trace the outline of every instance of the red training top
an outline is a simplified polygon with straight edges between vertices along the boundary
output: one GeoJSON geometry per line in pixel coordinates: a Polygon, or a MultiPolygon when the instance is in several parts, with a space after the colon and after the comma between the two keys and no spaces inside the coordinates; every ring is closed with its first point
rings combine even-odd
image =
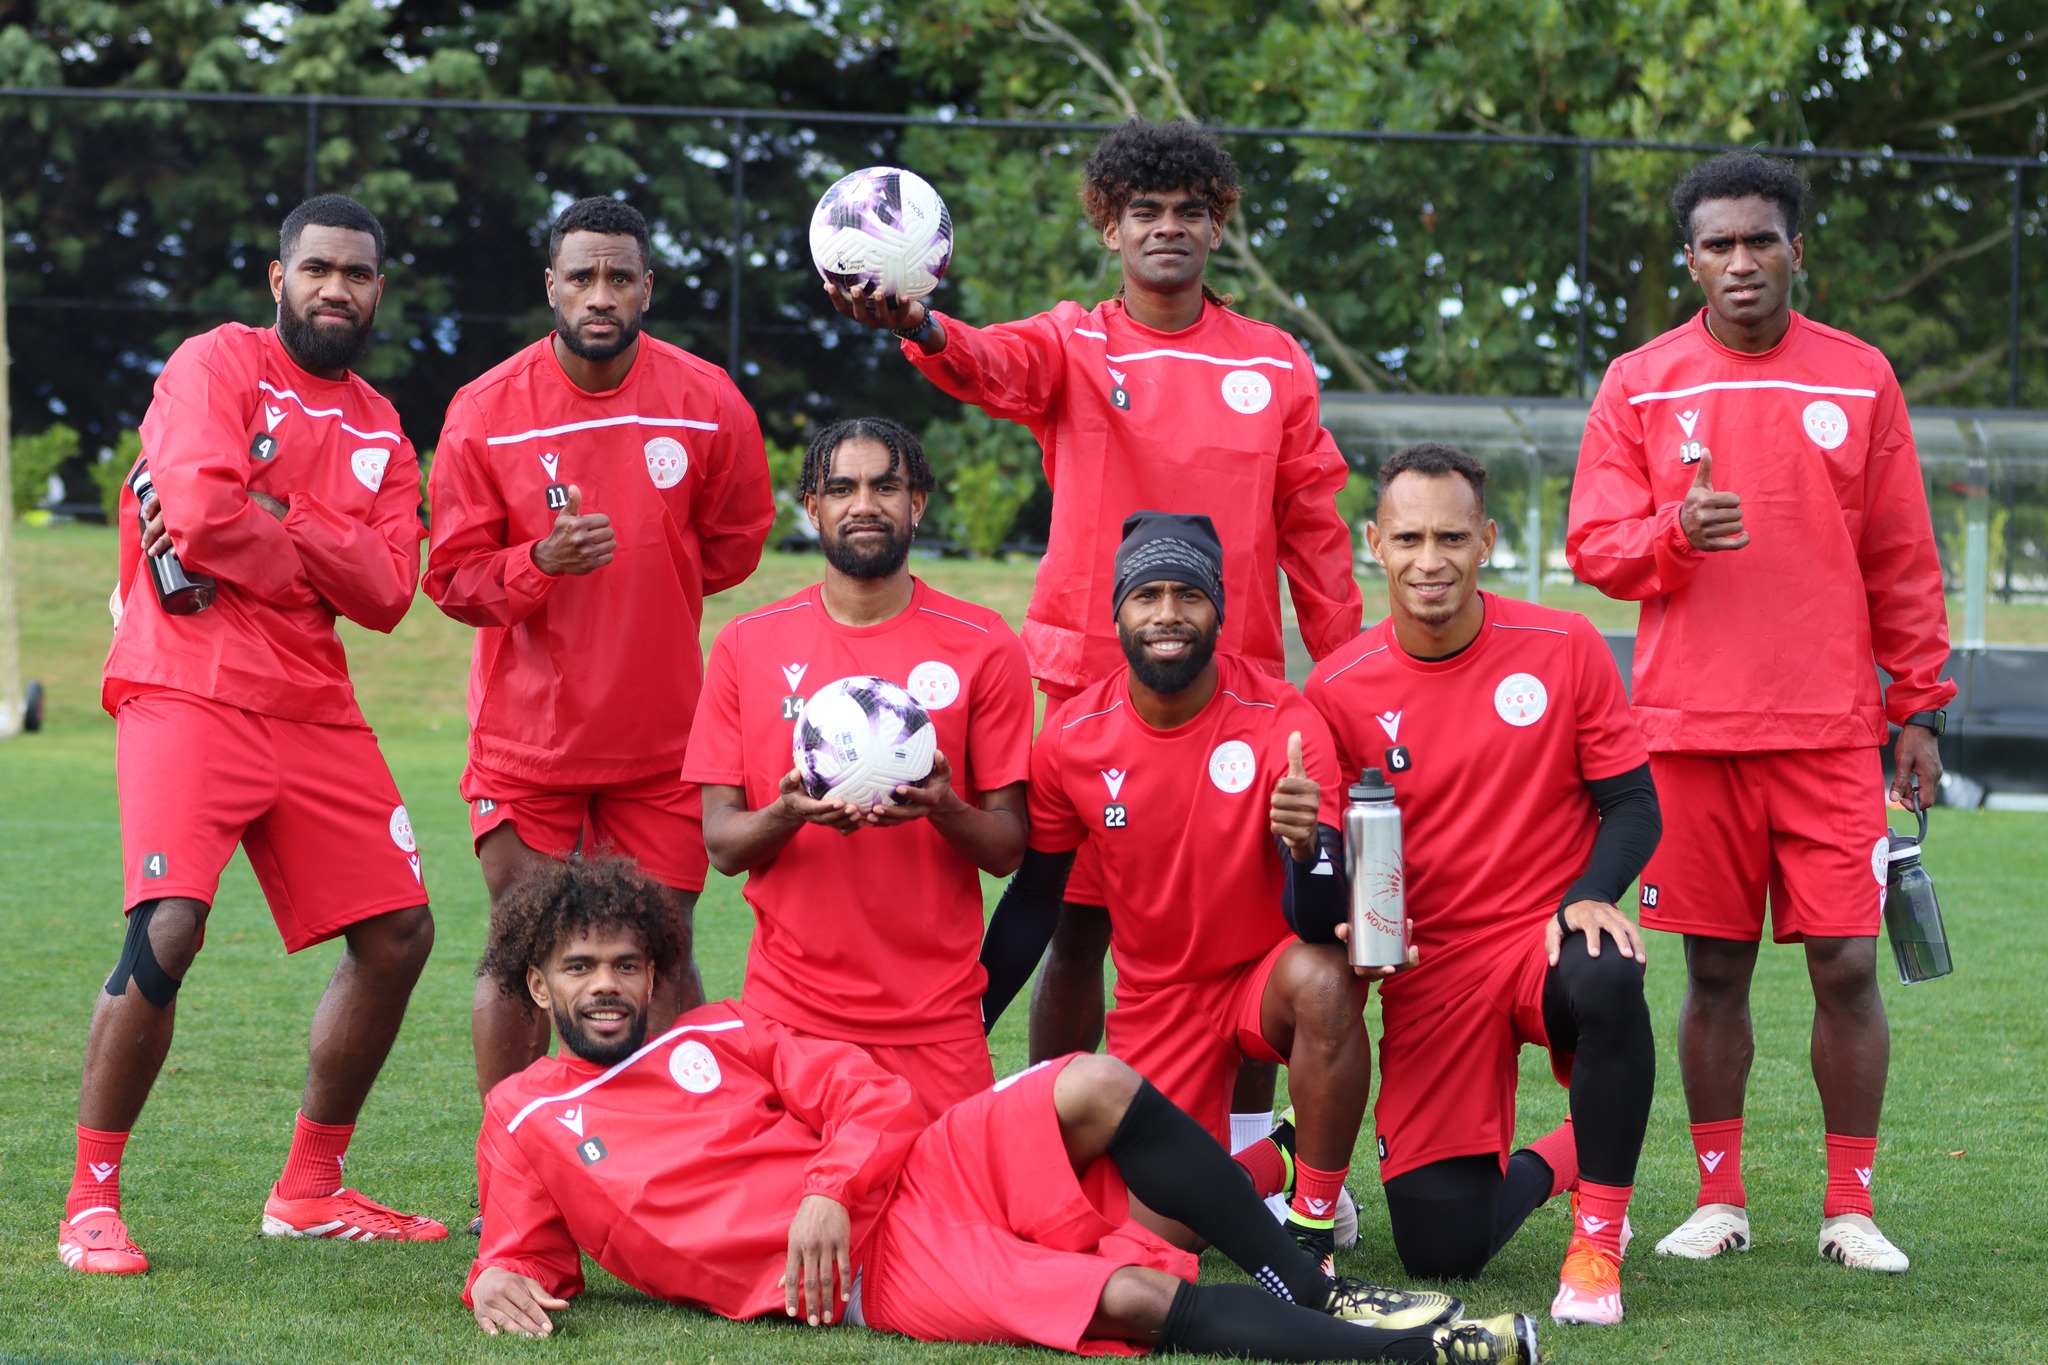
{"type": "Polygon", "coordinates": [[[1695,319],[1612,362],[1589,414],[1572,499],[1566,554],[1576,575],[1612,597],[1643,602],[1633,665],[1635,714],[1652,751],[1730,753],[1878,745],[1887,739],[1886,722],[1945,705],[1957,688],[1938,676],[1950,653],[1942,577],[1905,402],[1888,363],[1878,349],[1793,312],[1786,337],[1769,352],[1751,356],[1724,347],[1707,332],[1704,309],[1695,319]],[[1713,488],[1738,493],[1749,544],[1738,551],[1702,552],[1690,546],[1677,520],[1698,459],[1694,441],[1711,451],[1713,488]],[[1881,701],[1873,660],[1894,679],[1881,701]]]}
{"type": "MultiPolygon", "coordinates": [[[[987,978],[978,958],[984,919],[980,873],[926,820],[891,828],[863,829],[849,836],[808,824],[770,861],[751,870],[743,890],[758,919],[745,973],[744,1003],[792,1027],[833,1038],[897,1045],[982,1037],[980,1002],[987,978]]],[[[689,781],[742,787],[750,810],[778,800],[780,780],[791,771],[795,701],[846,675],[876,675],[902,685],[927,708],[952,771],[952,786],[967,801],[1029,777],[1033,701],[1020,642],[996,612],[947,596],[916,580],[909,608],[881,624],[857,628],[832,621],[816,586],[733,621],[720,632],[712,648],[683,776],[689,781]]]]}
{"type": "Polygon", "coordinates": [[[479,627],[469,693],[472,763],[527,781],[568,786],[620,782],[680,768],[702,674],[699,634],[703,597],[743,582],[756,566],[775,512],[763,443],[754,413],[722,369],[643,333],[633,367],[617,390],[589,394],[572,383],[553,354],[553,336],[537,341],[460,390],[451,403],[429,478],[432,523],[425,591],[450,617],[479,627]],[[535,567],[532,548],[552,532],[567,485],[579,488],[582,514],[608,514],[618,544],[613,562],[588,575],[548,576],[535,567]]]}
{"type": "Polygon", "coordinates": [[[1648,762],[1611,651],[1583,616],[1483,592],[1484,621],[1475,642],[1449,659],[1427,663],[1406,653],[1386,619],[1316,667],[1304,688],[1308,700],[1328,722],[1347,780],[1378,766],[1393,785],[1401,818],[1406,904],[1421,954],[1420,966],[1383,982],[1382,991],[1400,991],[1437,974],[1446,953],[1524,946],[1587,867],[1600,819],[1586,783],[1625,773],[1648,762]]]}
{"type": "Polygon", "coordinates": [[[492,1088],[476,1150],[484,1231],[463,1295],[467,1306],[478,1274],[492,1265],[535,1279],[556,1297],[569,1298],[584,1288],[579,1251],[624,1282],[650,1295],[740,1320],[783,1311],[789,1229],[804,1196],[818,1194],[840,1202],[850,1213],[855,1266],[913,1141],[927,1125],[910,1088],[851,1044],[802,1038],[740,1005],[720,1001],[697,1008],[625,1061],[606,1070],[569,1054],[543,1059],[492,1088]]]}
{"type": "Polygon", "coordinates": [[[167,616],[141,563],[138,500],[127,487],[120,499],[118,618],[104,673],[102,702],[111,714],[131,694],[158,687],[191,693],[257,713],[308,723],[363,725],[335,617],[388,634],[410,608],[419,573],[418,461],[391,404],[355,373],[331,382],[298,368],[272,330],[229,323],[182,343],[164,366],[140,430],[142,446],[171,541],[187,572],[217,578],[218,594],[210,608],[186,617],[167,616]],[[265,492],[289,508],[281,522],[250,499],[249,490],[265,492]]]}
{"type": "Polygon", "coordinates": [[[1113,561],[1125,517],[1141,509],[1209,515],[1224,546],[1227,607],[1220,650],[1246,656],[1274,676],[1285,676],[1276,568],[1285,570],[1303,638],[1312,657],[1326,655],[1357,633],[1363,615],[1349,532],[1333,501],[1348,477],[1345,461],[1320,421],[1317,376],[1298,344],[1281,329],[1210,304],[1192,328],[1164,334],[1130,320],[1120,299],[1086,310],[1071,301],[1029,319],[978,330],[943,314],[946,344],[935,356],[906,341],[904,354],[945,392],[1030,428],[1042,447],[1044,472],[1055,493],[1050,536],[1022,634],[1032,673],[1058,698],[1126,667],[1114,630],[1113,561]]]}
{"type": "Polygon", "coordinates": [[[1257,960],[1292,934],[1281,909],[1285,873],[1270,822],[1271,790],[1288,771],[1288,735],[1302,733],[1306,773],[1321,785],[1320,820],[1337,825],[1342,798],[1334,751],[1324,721],[1293,688],[1233,656],[1218,655],[1219,689],[1203,712],[1183,726],[1159,731],[1140,718],[1130,700],[1127,671],[1087,687],[1048,715],[1032,752],[1030,847],[1060,853],[1095,840],[1106,889],[1119,1000],[1159,987],[1207,979],[1257,960]]]}

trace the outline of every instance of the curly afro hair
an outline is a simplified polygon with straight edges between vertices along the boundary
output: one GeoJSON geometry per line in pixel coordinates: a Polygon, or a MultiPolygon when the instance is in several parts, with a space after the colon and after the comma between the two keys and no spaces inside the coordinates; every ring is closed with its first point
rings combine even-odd
{"type": "Polygon", "coordinates": [[[1115,221],[1133,197],[1142,192],[1190,188],[1206,199],[1218,224],[1227,221],[1241,199],[1240,175],[1236,163],[1215,135],[1188,121],[1157,122],[1134,120],[1104,135],[1086,162],[1080,196],[1087,217],[1098,233],[1115,221]]]}
{"type": "Polygon", "coordinates": [[[515,884],[500,905],[477,976],[493,980],[506,998],[528,1001],[527,968],[542,966],[562,943],[579,935],[625,930],[639,937],[658,975],[665,975],[687,959],[690,944],[672,915],[662,887],[625,858],[602,857],[573,862],[548,862],[515,884]]]}
{"type": "Polygon", "coordinates": [[[1679,180],[1669,201],[1686,244],[1694,244],[1693,215],[1700,202],[1760,196],[1778,205],[1787,238],[1797,236],[1809,187],[1786,162],[1744,150],[1721,154],[1695,165],[1679,180]]]}

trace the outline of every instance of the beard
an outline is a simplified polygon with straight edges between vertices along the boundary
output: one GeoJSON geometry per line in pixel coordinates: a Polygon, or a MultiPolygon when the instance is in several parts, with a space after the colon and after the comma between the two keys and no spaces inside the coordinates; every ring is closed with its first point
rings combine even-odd
{"type": "Polygon", "coordinates": [[[635,343],[641,332],[641,321],[637,316],[629,321],[620,321],[619,331],[610,342],[597,343],[585,340],[558,307],[554,312],[555,332],[569,351],[583,360],[601,363],[615,358],[635,343]]]}
{"type": "Polygon", "coordinates": [[[374,307],[349,330],[338,330],[315,325],[309,315],[294,311],[287,300],[279,302],[277,328],[280,340],[294,361],[309,372],[355,368],[369,348],[375,315],[374,307]]]}
{"type": "MultiPolygon", "coordinates": [[[[644,1011],[636,1011],[628,1031],[616,1039],[605,1041],[594,1038],[586,1031],[575,1014],[556,1002],[551,1011],[556,1029],[564,1047],[583,1060],[599,1066],[611,1066],[626,1059],[644,1044],[647,1030],[647,1019],[644,1011]]],[[[632,1010],[632,1006],[625,1000],[614,997],[600,997],[587,1002],[590,1006],[604,1006],[632,1010]]]]}
{"type": "Polygon", "coordinates": [[[829,564],[840,573],[857,580],[870,581],[891,577],[905,566],[915,531],[899,532],[892,526],[885,544],[866,549],[857,548],[846,539],[846,528],[842,525],[838,536],[821,538],[822,547],[829,564]]]}
{"type": "Polygon", "coordinates": [[[1147,630],[1135,636],[1119,621],[1117,625],[1118,638],[1133,675],[1150,691],[1163,695],[1174,695],[1189,688],[1211,661],[1216,650],[1219,632],[1214,630],[1204,634],[1181,630],[1147,630]],[[1178,660],[1156,661],[1143,650],[1148,641],[1160,638],[1180,638],[1192,641],[1192,648],[1178,660]]]}

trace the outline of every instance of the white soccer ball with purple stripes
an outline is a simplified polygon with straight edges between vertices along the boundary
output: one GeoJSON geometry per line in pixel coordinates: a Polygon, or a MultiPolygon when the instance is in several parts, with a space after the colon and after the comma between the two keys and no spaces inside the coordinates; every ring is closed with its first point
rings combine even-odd
{"type": "Polygon", "coordinates": [[[794,728],[792,753],[804,791],[814,799],[849,801],[864,809],[895,804],[894,789],[900,785],[915,785],[931,775],[937,733],[927,711],[902,687],[881,677],[858,675],[829,682],[805,702],[794,728]]]}
{"type": "Polygon", "coordinates": [[[906,301],[929,296],[947,270],[953,247],[953,227],[949,212],[938,192],[920,176],[901,168],[877,166],[860,169],[840,179],[820,198],[810,222],[809,241],[815,266],[825,280],[849,291],[875,284],[881,294],[906,301]]]}

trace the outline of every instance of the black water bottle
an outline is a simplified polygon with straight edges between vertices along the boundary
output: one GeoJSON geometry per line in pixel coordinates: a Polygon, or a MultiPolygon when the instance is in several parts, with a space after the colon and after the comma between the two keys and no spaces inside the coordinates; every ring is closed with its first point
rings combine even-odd
{"type": "Polygon", "coordinates": [[[1934,886],[1920,859],[1928,825],[1916,775],[1911,782],[1919,832],[1917,836],[1890,834],[1888,842],[1888,869],[1884,906],[1884,919],[1902,984],[1912,984],[1950,975],[1953,965],[1934,886]]]}
{"type": "MultiPolygon", "coordinates": [[[[144,554],[159,603],[166,614],[177,616],[193,615],[208,608],[215,599],[217,588],[216,579],[203,575],[191,574],[186,571],[173,548],[159,555],[144,554]]],[[[140,461],[128,482],[138,501],[138,518],[146,536],[148,519],[141,509],[153,494],[153,483],[146,461],[140,461]]]]}

